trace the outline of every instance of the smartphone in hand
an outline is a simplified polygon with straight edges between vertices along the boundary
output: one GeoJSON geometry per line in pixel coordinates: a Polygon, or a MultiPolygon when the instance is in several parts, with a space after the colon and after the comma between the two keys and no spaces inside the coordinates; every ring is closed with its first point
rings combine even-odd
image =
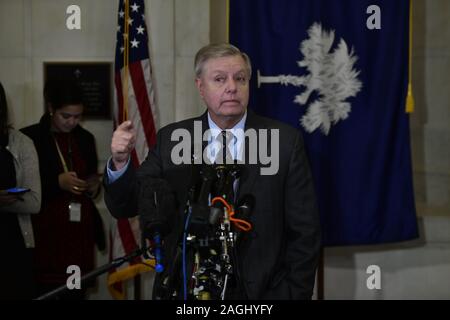
{"type": "Polygon", "coordinates": [[[30,191],[31,190],[27,188],[13,187],[15,188],[11,188],[6,190],[8,194],[15,195],[19,195],[30,191]]]}

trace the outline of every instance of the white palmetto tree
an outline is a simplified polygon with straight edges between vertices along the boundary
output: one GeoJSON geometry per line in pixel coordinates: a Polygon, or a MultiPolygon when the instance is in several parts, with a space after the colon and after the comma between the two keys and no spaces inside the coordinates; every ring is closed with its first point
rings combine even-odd
{"type": "Polygon", "coordinates": [[[330,132],[331,125],[347,118],[351,110],[351,105],[346,100],[350,97],[354,97],[362,89],[362,84],[358,79],[359,71],[354,69],[354,65],[358,58],[351,49],[350,52],[345,41],[341,39],[334,51],[331,52],[335,37],[334,31],[329,31],[323,30],[320,23],[314,23],[308,30],[309,38],[303,41],[300,45],[300,50],[303,55],[303,60],[297,62],[299,67],[306,68],[310,74],[304,76],[282,75],[278,76],[280,84],[289,85],[293,85],[299,87],[305,87],[304,91],[295,97],[294,102],[302,105],[306,105],[313,91],[317,91],[317,99],[310,103],[306,112],[300,120],[301,124],[309,133],[319,128],[326,136],[330,132]]]}

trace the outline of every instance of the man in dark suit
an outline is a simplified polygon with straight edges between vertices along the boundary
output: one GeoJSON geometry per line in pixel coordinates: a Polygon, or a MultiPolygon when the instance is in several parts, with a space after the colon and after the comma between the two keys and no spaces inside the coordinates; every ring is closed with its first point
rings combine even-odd
{"type": "MultiPolygon", "coordinates": [[[[217,154],[214,143],[221,132],[231,132],[234,139],[226,142],[231,158],[244,163],[241,175],[233,187],[237,200],[248,194],[253,196],[255,203],[251,217],[252,230],[238,242],[236,274],[240,277],[232,298],[264,299],[311,299],[320,249],[320,227],[312,178],[301,134],[298,130],[280,122],[259,116],[247,108],[249,96],[249,81],[251,74],[251,65],[248,56],[230,44],[207,45],[198,51],[195,60],[196,86],[208,109],[202,116],[166,126],[158,132],[156,145],[137,171],[129,165],[130,152],[135,146],[135,131],[129,120],[123,123],[115,130],[111,144],[112,156],[107,166],[107,178],[105,182],[105,202],[114,217],[124,217],[136,215],[139,192],[138,181],[164,179],[173,191],[176,214],[170,217],[172,231],[165,237],[163,246],[168,270],[173,270],[175,258],[179,250],[185,214],[184,210],[192,180],[192,164],[186,163],[177,164],[180,159],[174,159],[174,150],[179,142],[173,140],[172,134],[179,129],[194,135],[195,120],[200,124],[203,132],[210,128],[209,138],[199,144],[207,149],[203,154],[207,161],[214,162],[217,154]],[[249,163],[255,149],[245,145],[245,138],[239,133],[239,129],[247,131],[252,130],[258,133],[277,132],[264,141],[259,134],[256,141],[258,147],[269,148],[275,170],[264,171],[263,162],[249,163]]],[[[163,274],[155,279],[155,286],[160,287],[165,278],[163,274]]]]}

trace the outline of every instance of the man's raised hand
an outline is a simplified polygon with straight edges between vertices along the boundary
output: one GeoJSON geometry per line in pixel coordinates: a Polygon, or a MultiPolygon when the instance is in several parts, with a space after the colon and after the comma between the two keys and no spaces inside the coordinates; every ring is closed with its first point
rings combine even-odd
{"type": "Polygon", "coordinates": [[[134,149],[136,142],[136,132],[131,121],[128,120],[119,125],[113,134],[111,145],[112,160],[116,170],[122,169],[126,164],[133,149],[134,149]]]}

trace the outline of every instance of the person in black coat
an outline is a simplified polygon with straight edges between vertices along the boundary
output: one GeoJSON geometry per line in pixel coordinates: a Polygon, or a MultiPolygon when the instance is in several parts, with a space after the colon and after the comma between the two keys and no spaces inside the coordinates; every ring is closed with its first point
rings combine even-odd
{"type": "MultiPolygon", "coordinates": [[[[100,185],[97,169],[97,155],[94,136],[79,125],[84,109],[80,87],[73,81],[61,81],[59,82],[47,82],[44,92],[45,100],[48,110],[42,117],[38,123],[22,129],[23,133],[30,137],[34,142],[39,158],[42,186],[42,208],[40,213],[33,221],[36,239],[35,269],[39,296],[59,286],[65,284],[68,277],[66,270],[69,265],[77,265],[83,274],[90,271],[94,268],[94,246],[96,237],[102,238],[103,231],[99,214],[92,200],[98,193],[100,185]]],[[[79,299],[84,298],[85,287],[80,290],[72,290],[64,297],[79,299]]]]}
{"type": "MultiPolygon", "coordinates": [[[[114,132],[111,145],[112,157],[106,167],[108,178],[105,182],[105,202],[114,217],[134,216],[138,211],[142,181],[166,181],[173,195],[174,204],[177,208],[176,213],[169,217],[171,231],[164,239],[163,247],[165,257],[164,261],[166,271],[156,277],[154,287],[154,299],[170,298],[161,293],[161,288],[176,265],[185,218],[185,208],[192,182],[192,164],[180,163],[173,151],[179,147],[179,141],[173,141],[173,133],[185,132],[195,137],[195,125],[201,125],[202,133],[210,128],[209,137],[205,143],[194,141],[204,148],[205,162],[216,162],[218,157],[213,141],[223,133],[231,132],[235,139],[225,143],[233,159],[243,163],[241,175],[233,188],[238,204],[243,197],[251,195],[255,203],[252,214],[249,219],[253,229],[238,242],[235,274],[238,279],[227,298],[236,299],[311,299],[320,249],[320,225],[312,178],[301,134],[298,130],[280,122],[259,116],[247,108],[249,93],[249,81],[251,74],[251,65],[248,56],[237,48],[228,44],[204,46],[197,54],[195,60],[196,84],[200,94],[206,104],[208,111],[200,117],[186,120],[166,126],[158,132],[156,145],[138,169],[134,169],[129,163],[129,155],[135,144],[135,131],[130,121],[123,122],[114,132]],[[269,135],[266,142],[258,137],[256,141],[258,148],[269,148],[274,161],[274,170],[265,171],[262,161],[251,163],[252,145],[242,149],[245,139],[239,138],[238,128],[259,133],[273,132],[279,135],[269,135]]],[[[182,288],[179,278],[175,277],[177,298],[182,298],[179,293],[182,288]]]]}

